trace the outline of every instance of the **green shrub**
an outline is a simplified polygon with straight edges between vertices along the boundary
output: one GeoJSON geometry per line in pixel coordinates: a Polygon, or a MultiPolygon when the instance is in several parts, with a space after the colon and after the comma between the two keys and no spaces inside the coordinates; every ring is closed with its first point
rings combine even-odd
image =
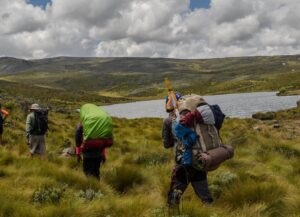
{"type": "Polygon", "coordinates": [[[215,180],[214,183],[217,184],[221,185],[222,186],[229,186],[227,185],[231,184],[236,181],[238,177],[237,176],[235,173],[232,173],[228,171],[224,171],[219,173],[215,176],[215,180]]]}
{"type": "Polygon", "coordinates": [[[220,186],[221,185],[213,184],[209,186],[209,188],[212,194],[213,198],[217,199],[221,196],[222,190],[220,186]]]}
{"type": "Polygon", "coordinates": [[[264,112],[259,112],[254,114],[253,113],[252,118],[262,120],[273,120],[276,116],[277,115],[273,112],[269,112],[263,113],[264,112]]]}
{"type": "Polygon", "coordinates": [[[57,187],[42,187],[44,188],[40,188],[35,191],[32,196],[32,200],[34,203],[38,203],[42,204],[47,203],[53,203],[58,204],[60,201],[63,195],[64,191],[65,190],[57,187]]]}
{"type": "Polygon", "coordinates": [[[11,111],[16,107],[16,104],[14,100],[10,100],[6,102],[5,102],[3,106],[5,108],[11,111]]]}
{"type": "Polygon", "coordinates": [[[89,188],[90,189],[81,190],[77,193],[75,195],[80,198],[90,201],[94,199],[99,199],[103,197],[104,195],[100,192],[102,191],[97,191],[93,189],[89,188]]]}

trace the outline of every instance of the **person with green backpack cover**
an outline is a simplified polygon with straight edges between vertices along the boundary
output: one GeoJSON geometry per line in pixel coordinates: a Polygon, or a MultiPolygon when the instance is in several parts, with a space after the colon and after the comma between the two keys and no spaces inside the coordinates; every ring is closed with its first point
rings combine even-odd
{"type": "Polygon", "coordinates": [[[80,119],[81,123],[77,127],[75,131],[76,153],[78,161],[79,163],[81,160],[81,153],[83,157],[83,171],[86,176],[91,176],[100,179],[100,165],[105,162],[106,158],[105,153],[105,149],[113,145],[113,129],[112,118],[102,109],[95,105],[91,104],[86,104],[81,107],[80,112],[80,119]]]}

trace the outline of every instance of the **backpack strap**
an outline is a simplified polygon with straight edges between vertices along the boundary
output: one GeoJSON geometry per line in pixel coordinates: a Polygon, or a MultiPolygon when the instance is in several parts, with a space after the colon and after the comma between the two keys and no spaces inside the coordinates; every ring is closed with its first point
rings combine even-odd
{"type": "Polygon", "coordinates": [[[204,139],[203,140],[203,136],[201,132],[200,126],[201,125],[197,124],[196,120],[194,120],[194,126],[196,133],[199,136],[199,140],[198,138],[196,143],[199,149],[200,147],[202,150],[202,152],[206,152],[207,151],[204,139]],[[200,141],[200,145],[199,143],[200,141]]]}

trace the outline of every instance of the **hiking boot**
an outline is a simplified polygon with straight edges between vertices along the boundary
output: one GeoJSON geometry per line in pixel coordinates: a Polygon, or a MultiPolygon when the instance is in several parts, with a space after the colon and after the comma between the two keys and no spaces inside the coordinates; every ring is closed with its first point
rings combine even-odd
{"type": "Polygon", "coordinates": [[[174,190],[173,192],[169,192],[168,197],[168,205],[169,207],[173,207],[177,205],[179,205],[182,193],[182,191],[180,190],[176,190],[178,189],[174,190]]]}

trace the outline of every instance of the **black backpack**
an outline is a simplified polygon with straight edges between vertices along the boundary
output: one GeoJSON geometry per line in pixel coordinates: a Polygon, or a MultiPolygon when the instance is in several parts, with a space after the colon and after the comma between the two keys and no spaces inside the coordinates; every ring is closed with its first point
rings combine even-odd
{"type": "Polygon", "coordinates": [[[0,126],[3,125],[4,121],[3,116],[1,110],[0,111],[0,126]]]}
{"type": "Polygon", "coordinates": [[[210,105],[210,107],[213,112],[215,120],[215,126],[219,131],[221,128],[225,118],[225,114],[224,114],[219,106],[220,105],[210,105]]]}
{"type": "Polygon", "coordinates": [[[43,135],[47,132],[48,128],[48,110],[38,110],[34,112],[35,120],[35,129],[39,135],[43,135]]]}

